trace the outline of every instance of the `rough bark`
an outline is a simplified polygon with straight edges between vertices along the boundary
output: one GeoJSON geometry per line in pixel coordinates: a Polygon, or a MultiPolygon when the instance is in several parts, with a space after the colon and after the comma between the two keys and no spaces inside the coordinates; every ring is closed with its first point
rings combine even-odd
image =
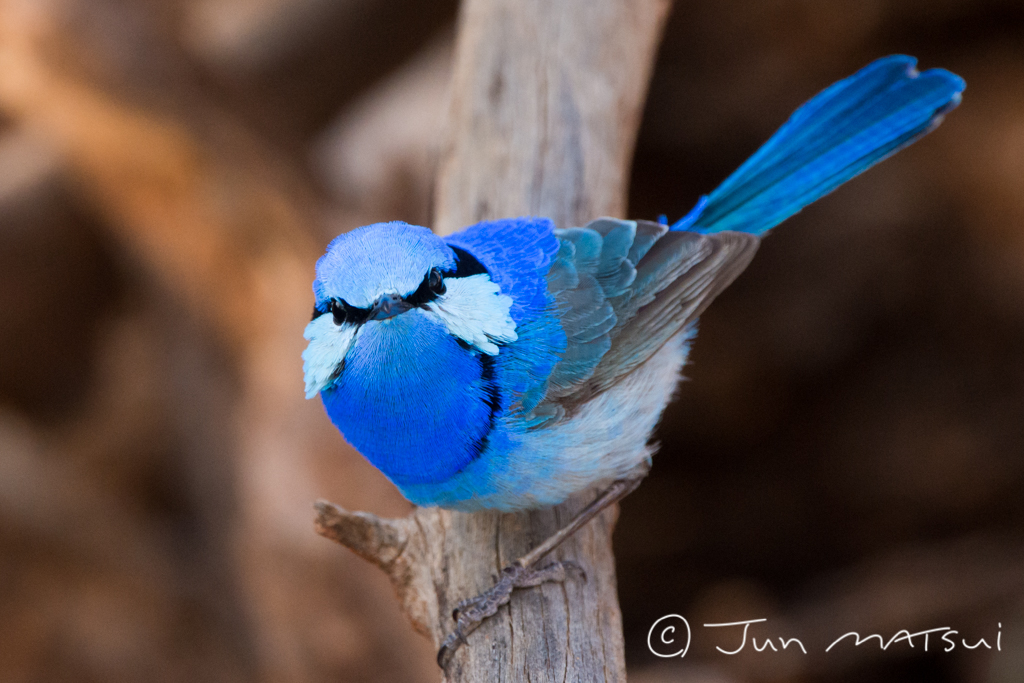
{"type": "MultiPolygon", "coordinates": [[[[435,228],[443,234],[480,220],[528,214],[549,216],[562,226],[579,225],[599,215],[622,216],[631,156],[655,50],[669,5],[669,0],[467,0],[460,21],[446,143],[441,154],[436,199],[435,228]]],[[[611,536],[617,512],[614,508],[599,516],[553,554],[581,565],[587,577],[515,592],[510,604],[472,633],[445,674],[450,681],[625,681],[621,618],[617,598],[611,536]]],[[[451,610],[459,601],[489,588],[498,572],[566,523],[595,495],[588,491],[553,509],[520,514],[460,513],[421,508],[404,520],[384,520],[319,502],[318,530],[379,565],[389,574],[411,621],[437,645],[452,628],[451,610]]]]}

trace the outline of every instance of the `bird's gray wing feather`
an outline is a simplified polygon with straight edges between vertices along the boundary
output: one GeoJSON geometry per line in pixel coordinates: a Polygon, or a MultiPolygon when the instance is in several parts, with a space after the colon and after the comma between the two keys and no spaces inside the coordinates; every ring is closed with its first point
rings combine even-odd
{"type": "Polygon", "coordinates": [[[656,223],[601,218],[584,227],[557,231],[561,247],[547,279],[556,302],[567,339],[567,350],[552,372],[544,398],[532,409],[529,423],[538,426],[552,421],[615,384],[646,361],[670,339],[693,323],[706,306],[746,268],[759,243],[758,237],[743,233],[723,232],[707,235],[691,232],[669,232],[667,227],[656,223]]]}

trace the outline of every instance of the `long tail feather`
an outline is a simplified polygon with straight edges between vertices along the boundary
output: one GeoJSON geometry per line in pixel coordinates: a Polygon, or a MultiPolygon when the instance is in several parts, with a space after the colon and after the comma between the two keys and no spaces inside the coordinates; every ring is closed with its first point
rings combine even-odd
{"type": "Polygon", "coordinates": [[[915,70],[916,58],[895,54],[875,61],[851,76],[830,86],[795,111],[791,117],[755,154],[681,220],[671,226],[673,230],[691,230],[707,233],[729,230],[761,234],[850,179],[934,129],[940,123],[944,114],[959,104],[965,84],[960,77],[942,69],[915,70]]]}

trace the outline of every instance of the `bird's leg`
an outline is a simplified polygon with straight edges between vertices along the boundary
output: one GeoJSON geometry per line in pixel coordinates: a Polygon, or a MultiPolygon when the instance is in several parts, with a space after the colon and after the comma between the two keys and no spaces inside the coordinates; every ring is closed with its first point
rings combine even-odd
{"type": "Polygon", "coordinates": [[[437,662],[444,670],[461,643],[466,642],[465,638],[485,619],[495,614],[499,607],[508,603],[515,588],[533,587],[549,581],[560,582],[565,581],[567,569],[584,570],[574,563],[567,561],[550,563],[540,567],[535,567],[541,559],[607,507],[619,501],[637,488],[647,473],[646,466],[642,471],[631,477],[615,481],[599,496],[565,526],[528,553],[503,569],[497,582],[492,588],[477,596],[460,602],[452,613],[457,625],[453,632],[446,637],[437,655],[437,662]]]}

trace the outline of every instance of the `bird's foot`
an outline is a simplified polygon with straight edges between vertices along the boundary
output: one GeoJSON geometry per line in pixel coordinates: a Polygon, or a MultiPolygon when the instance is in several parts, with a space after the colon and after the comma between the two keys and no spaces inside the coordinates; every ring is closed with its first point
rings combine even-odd
{"type": "Polygon", "coordinates": [[[585,573],[577,564],[568,561],[558,562],[536,567],[540,560],[603,510],[635,490],[647,473],[647,464],[642,464],[631,476],[614,482],[597,498],[572,519],[569,523],[510,566],[503,569],[500,577],[491,589],[474,598],[462,601],[452,613],[457,625],[454,631],[446,637],[438,653],[437,660],[442,669],[447,670],[447,666],[459,645],[466,642],[465,638],[485,619],[495,614],[498,608],[509,602],[512,592],[516,588],[536,586],[549,581],[558,582],[565,581],[567,569],[575,569],[585,577],[585,573]]]}
{"type": "Polygon", "coordinates": [[[546,582],[565,582],[568,570],[575,570],[585,577],[583,570],[576,563],[569,561],[549,563],[537,569],[517,562],[503,569],[500,577],[492,588],[477,596],[461,601],[453,611],[453,617],[456,622],[455,630],[446,637],[437,655],[438,664],[444,669],[460,645],[466,642],[465,638],[487,618],[494,615],[501,606],[509,602],[513,591],[518,588],[534,587],[546,582]]]}

